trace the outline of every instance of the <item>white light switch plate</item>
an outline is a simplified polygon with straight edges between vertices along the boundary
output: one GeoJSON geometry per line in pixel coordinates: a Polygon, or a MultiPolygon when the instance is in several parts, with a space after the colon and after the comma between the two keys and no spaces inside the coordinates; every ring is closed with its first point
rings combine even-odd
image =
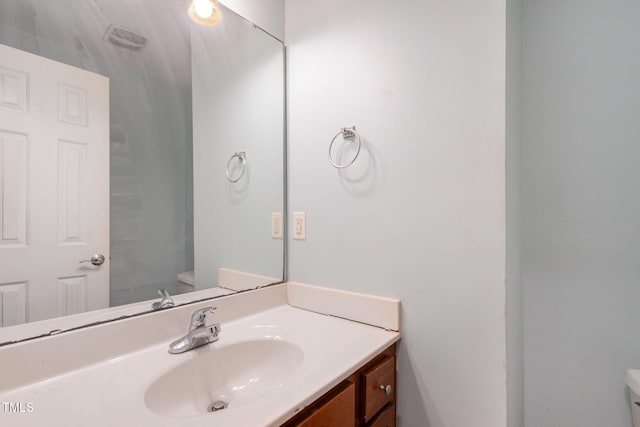
{"type": "Polygon", "coordinates": [[[283,212],[273,212],[272,215],[271,224],[272,238],[277,239],[281,239],[284,237],[283,230],[283,212]]]}
{"type": "Polygon", "coordinates": [[[306,212],[293,212],[293,240],[306,240],[306,212]]]}

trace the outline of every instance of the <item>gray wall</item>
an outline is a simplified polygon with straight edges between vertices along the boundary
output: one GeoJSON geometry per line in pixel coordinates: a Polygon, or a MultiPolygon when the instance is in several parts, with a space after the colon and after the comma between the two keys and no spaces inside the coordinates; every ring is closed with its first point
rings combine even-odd
{"type": "Polygon", "coordinates": [[[524,423],[524,371],[522,273],[521,167],[521,148],[522,62],[522,0],[507,0],[507,28],[506,51],[507,64],[506,83],[506,160],[507,164],[506,175],[506,227],[507,235],[506,246],[507,252],[506,275],[506,307],[507,394],[508,427],[522,427],[524,423]]]}
{"type": "Polygon", "coordinates": [[[526,426],[585,426],[630,427],[631,421],[624,381],[625,369],[640,367],[640,343],[635,332],[640,319],[640,165],[640,4],[635,1],[574,0],[570,1],[530,0],[525,2],[524,17],[523,144],[523,195],[525,340],[525,399],[526,426]]]}
{"type": "Polygon", "coordinates": [[[399,350],[399,416],[402,427],[437,427],[506,426],[505,283],[505,2],[496,0],[418,1],[327,0],[322,2],[290,1],[286,3],[286,38],[288,47],[289,107],[289,211],[307,211],[307,241],[290,240],[290,279],[299,282],[401,298],[403,339],[399,350]],[[365,146],[354,165],[340,172],[331,166],[327,158],[328,143],[341,127],[356,125],[365,146]]]}
{"type": "Polygon", "coordinates": [[[157,298],[156,289],[165,288],[172,294],[177,293],[177,274],[193,269],[193,236],[191,102],[191,87],[146,74],[121,70],[112,73],[111,86],[111,306],[157,298]]]}

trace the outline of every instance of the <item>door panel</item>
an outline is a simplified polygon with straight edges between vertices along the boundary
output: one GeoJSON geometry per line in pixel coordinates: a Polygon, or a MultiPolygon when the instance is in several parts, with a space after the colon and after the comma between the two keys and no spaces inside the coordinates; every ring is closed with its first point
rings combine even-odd
{"type": "Polygon", "coordinates": [[[27,222],[27,167],[26,163],[27,143],[26,135],[0,131],[0,162],[2,166],[0,180],[2,219],[0,241],[0,245],[5,246],[22,247],[26,246],[27,222]]]}

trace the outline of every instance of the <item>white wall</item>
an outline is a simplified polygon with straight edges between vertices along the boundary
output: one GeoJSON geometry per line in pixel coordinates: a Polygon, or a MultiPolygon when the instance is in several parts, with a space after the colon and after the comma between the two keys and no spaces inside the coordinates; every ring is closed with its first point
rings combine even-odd
{"type": "Polygon", "coordinates": [[[524,423],[524,366],[522,278],[522,246],[521,175],[521,149],[522,61],[522,0],[506,0],[507,11],[506,70],[506,155],[507,167],[506,171],[507,233],[506,247],[507,253],[506,319],[507,343],[507,410],[509,427],[522,427],[524,423]]]}
{"type": "Polygon", "coordinates": [[[321,2],[290,1],[286,3],[286,40],[288,47],[289,121],[289,211],[307,211],[307,241],[289,241],[290,278],[296,281],[401,298],[403,330],[399,364],[399,414],[402,427],[506,426],[505,270],[505,2],[497,0],[417,1],[328,0],[321,2]],[[356,125],[366,146],[354,165],[340,173],[327,161],[327,146],[340,127],[356,125]]]}
{"type": "Polygon", "coordinates": [[[221,0],[221,2],[242,16],[253,22],[279,39],[284,40],[285,25],[284,24],[284,8],[285,0],[221,0]]]}
{"type": "Polygon", "coordinates": [[[631,421],[624,381],[625,368],[640,368],[640,343],[636,331],[640,318],[640,121],[640,3],[632,1],[570,0],[566,1],[537,0],[525,2],[524,24],[523,193],[525,332],[525,409],[527,426],[589,426],[630,427],[631,421]]]}

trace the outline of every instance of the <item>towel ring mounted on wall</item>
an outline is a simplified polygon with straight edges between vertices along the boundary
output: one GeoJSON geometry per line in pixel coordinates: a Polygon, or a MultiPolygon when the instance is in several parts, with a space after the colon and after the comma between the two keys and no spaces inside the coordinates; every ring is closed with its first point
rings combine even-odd
{"type": "Polygon", "coordinates": [[[233,154],[230,158],[227,163],[226,170],[226,176],[229,182],[234,183],[238,182],[241,179],[245,172],[246,166],[246,151],[238,152],[233,154]],[[230,168],[232,162],[234,158],[238,158],[241,163],[241,170],[239,175],[235,179],[231,177],[231,173],[230,168]]]}
{"type": "Polygon", "coordinates": [[[350,128],[346,127],[341,129],[333,138],[329,146],[329,160],[332,166],[339,169],[345,168],[349,166],[354,163],[358,156],[360,152],[361,146],[361,140],[360,136],[357,132],[355,126],[350,128]],[[356,152],[354,157],[350,161],[346,163],[341,165],[336,162],[332,156],[332,149],[333,145],[336,140],[341,134],[344,140],[350,139],[354,139],[357,144],[356,152]]]}

